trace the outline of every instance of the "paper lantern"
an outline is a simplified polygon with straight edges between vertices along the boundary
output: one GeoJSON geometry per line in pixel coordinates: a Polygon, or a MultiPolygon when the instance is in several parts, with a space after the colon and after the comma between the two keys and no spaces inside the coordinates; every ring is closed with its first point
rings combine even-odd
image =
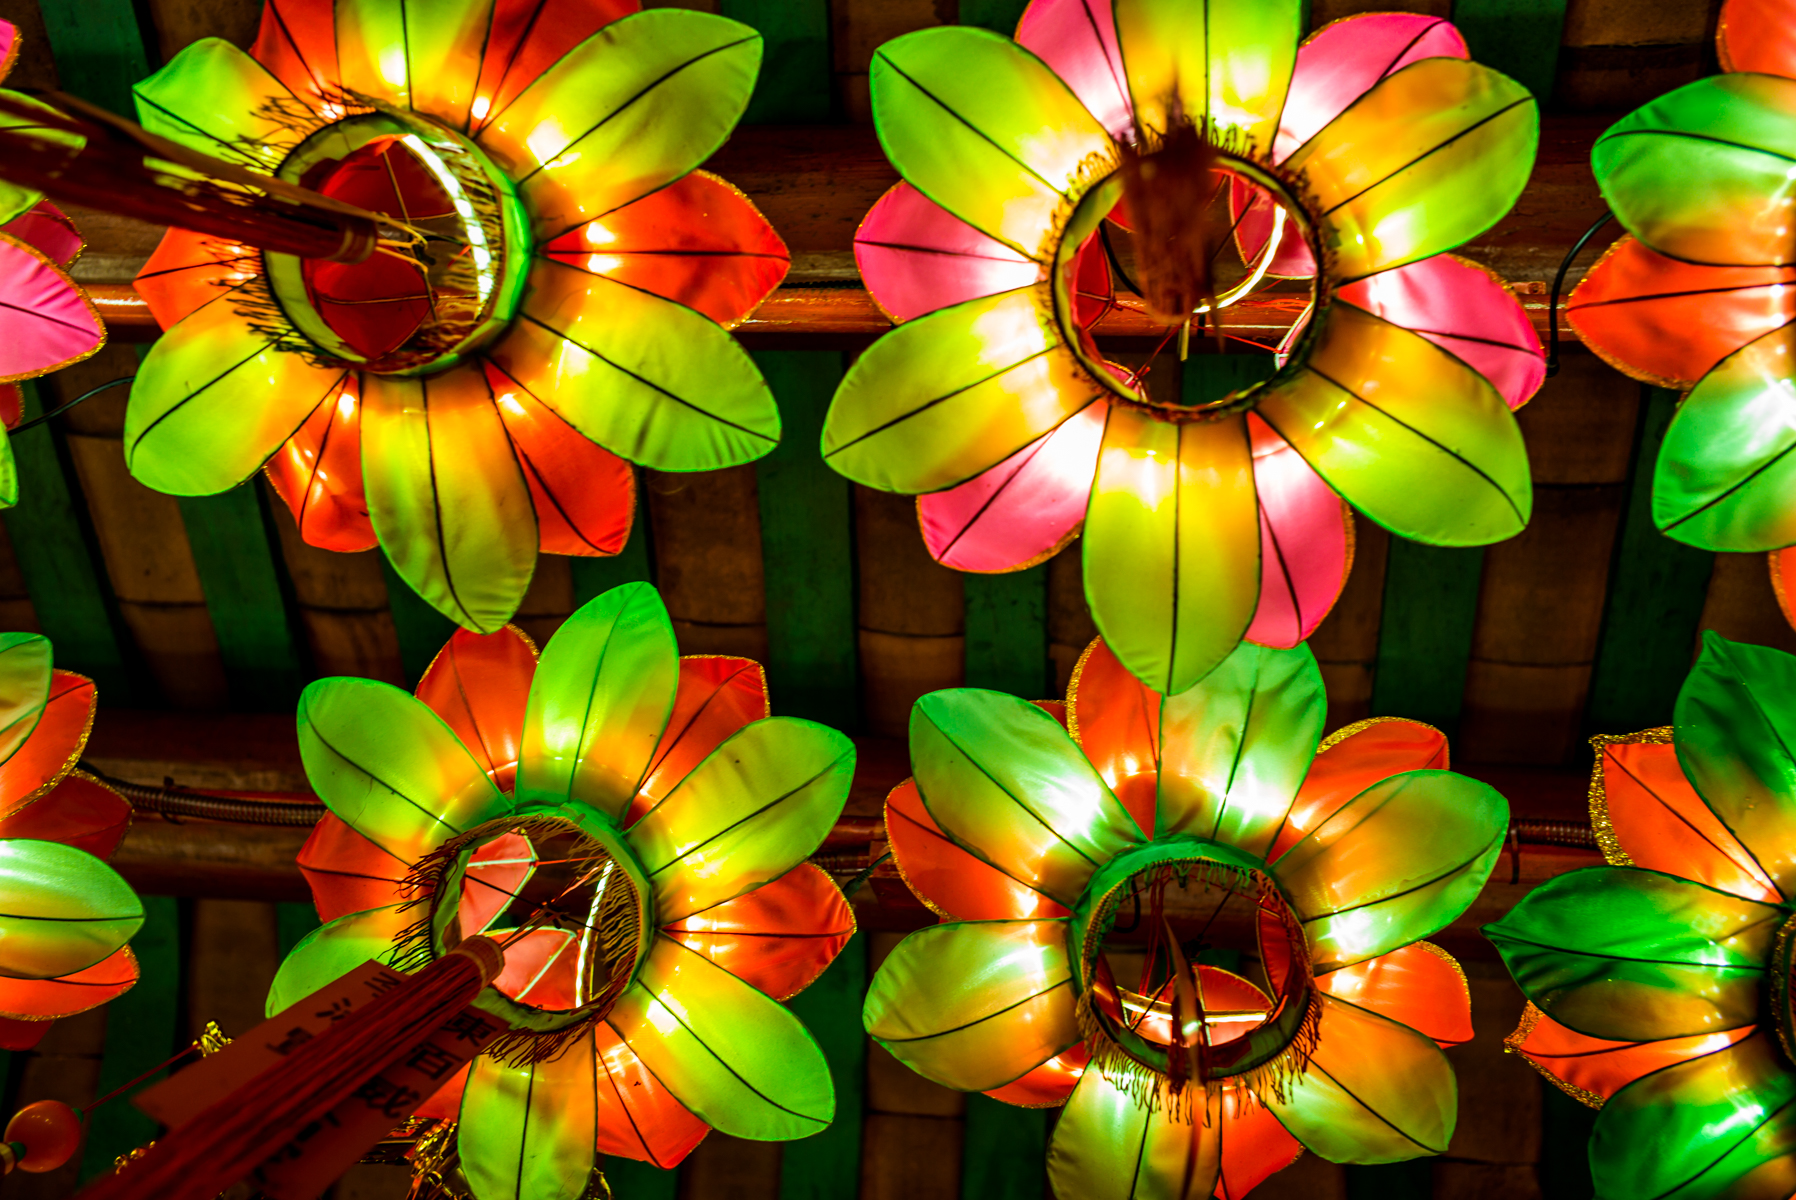
{"type": "Polygon", "coordinates": [[[1688,84],[1642,106],[1607,130],[1592,149],[1593,166],[1604,197],[1629,235],[1615,243],[1572,294],[1567,315],[1588,346],[1618,368],[1647,382],[1689,392],[1665,436],[1653,479],[1653,517],[1659,529],[1676,540],[1715,551],[1761,551],[1796,544],[1796,360],[1796,200],[1789,177],[1796,130],[1796,5],[1786,0],[1727,0],[1717,42],[1725,73],[1688,84]]]}
{"type": "Polygon", "coordinates": [[[1593,740],[1599,754],[1591,786],[1591,819],[1609,866],[1572,871],[1536,888],[1501,921],[1485,928],[1531,1005],[1508,1043],[1566,1092],[1600,1109],[1589,1151],[1598,1196],[1725,1197],[1796,1192],[1796,1156],[1791,1153],[1796,1074],[1792,1066],[1791,895],[1796,895],[1796,709],[1796,657],[1710,634],[1677,699],[1674,727],[1593,740]]]}
{"type": "Polygon", "coordinates": [[[828,462],[867,487],[918,494],[924,538],[939,561],[966,571],[1010,571],[1041,561],[1083,531],[1085,592],[1100,631],[1133,674],[1163,694],[1188,689],[1243,639],[1287,647],[1308,636],[1336,599],[1351,561],[1351,524],[1340,498],[1395,533],[1437,545],[1485,545],[1522,529],[1532,501],[1525,451],[1512,413],[1543,379],[1541,347],[1518,304],[1489,272],[1444,254],[1500,219],[1520,193],[1534,158],[1537,106],[1521,86],[1470,61],[1450,24],[1401,13],[1338,21],[1299,46],[1300,4],[1287,0],[1216,10],[1169,0],[1035,0],[1012,40],[968,27],[925,29],[882,46],[870,71],[880,141],[905,180],[873,208],[857,235],[857,258],[870,290],[900,325],[861,356],[838,390],[821,442],[828,462]],[[1234,233],[1253,271],[1217,303],[1245,296],[1270,276],[1315,274],[1311,309],[1273,378],[1202,405],[1151,396],[1135,375],[1105,362],[1089,334],[1088,277],[1107,271],[1091,240],[1117,212],[1126,162],[1149,163],[1182,119],[1194,124],[1231,191],[1234,233]]]}
{"type": "Polygon", "coordinates": [[[51,643],[38,634],[0,633],[0,917],[0,1044],[19,1049],[32,1045],[54,1019],[90,1010],[127,991],[138,979],[138,966],[127,944],[143,922],[143,907],[127,883],[105,863],[130,824],[130,803],[76,767],[93,721],[96,689],[86,677],[53,668],[51,643]]]}
{"type": "Polygon", "coordinates": [[[806,861],[835,823],[848,792],[855,752],[845,736],[807,721],[770,716],[760,667],[742,658],[677,657],[672,626],[654,589],[637,583],[605,593],[569,618],[541,655],[512,627],[484,637],[460,631],[432,665],[414,697],[382,683],[338,678],[312,684],[300,702],[300,746],[309,778],[330,810],[300,855],[323,925],[283,963],[267,1002],[271,1014],[371,958],[411,967],[435,959],[460,938],[482,932],[506,946],[506,970],[478,1002],[514,1029],[419,1113],[455,1119],[461,1167],[478,1199],[579,1197],[601,1153],[673,1166],[712,1128],[764,1141],[808,1136],[831,1122],[835,1103],[825,1060],[805,1029],[779,1002],[812,982],[853,934],[853,915],[829,876],[806,861]],[[520,903],[556,918],[517,937],[520,903]]]}
{"type": "Polygon", "coordinates": [[[1503,846],[1508,806],[1490,787],[1446,770],[1446,738],[1419,722],[1373,718],[1321,740],[1325,704],[1320,673],[1307,646],[1285,651],[1244,644],[1195,689],[1165,699],[1141,687],[1100,639],[1076,668],[1064,706],[971,689],[936,692],[917,702],[909,734],[914,775],[887,800],[887,834],[904,879],[946,922],[911,934],[880,966],[864,1007],[867,1030],[903,1063],[940,1084],[1030,1106],[1065,1103],[1048,1154],[1056,1195],[1087,1197],[1240,1195],[1308,1148],[1337,1162],[1385,1162],[1445,1151],[1456,1119],[1454,1074],[1439,1047],[1470,1039],[1468,991],[1455,962],[1422,940],[1454,920],[1477,895],[1503,846]],[[1245,905],[1240,932],[1263,963],[1260,980],[1191,961],[1179,939],[1204,938],[1227,901],[1245,905]],[[1166,920],[1161,972],[1125,981],[1105,954],[1118,925],[1152,930],[1166,920]],[[1174,937],[1170,894],[1183,885],[1198,919],[1174,937]]]}
{"type": "Polygon", "coordinates": [[[767,384],[725,327],[740,322],[785,275],[786,249],[750,202],[721,179],[692,170],[725,140],[746,104],[758,70],[761,37],[746,26],[701,12],[637,9],[633,0],[454,2],[407,26],[402,4],[270,0],[249,54],[215,38],[196,42],[135,90],[144,127],[190,147],[391,218],[380,250],[353,265],[258,251],[173,229],[137,281],[165,332],[144,362],[126,415],[125,454],[136,478],[161,491],[192,496],[232,488],[264,465],[309,542],[340,551],[382,546],[398,573],[437,609],[470,630],[495,631],[510,617],[528,586],[537,553],[616,554],[626,543],[634,502],[630,462],[665,470],[708,470],[755,460],[778,442],[779,418],[767,384]]]}
{"type": "MultiPolygon", "coordinates": [[[[67,216],[35,192],[0,182],[0,275],[0,423],[11,430],[22,418],[22,400],[15,382],[41,376],[92,356],[106,343],[106,329],[93,303],[68,275],[85,242],[67,216]]],[[[10,441],[0,432],[0,507],[18,502],[18,479],[10,441]]],[[[10,22],[0,21],[0,80],[10,71],[20,50],[18,30],[10,22]]],[[[27,103],[27,98],[6,91],[6,96],[27,103]]]]}

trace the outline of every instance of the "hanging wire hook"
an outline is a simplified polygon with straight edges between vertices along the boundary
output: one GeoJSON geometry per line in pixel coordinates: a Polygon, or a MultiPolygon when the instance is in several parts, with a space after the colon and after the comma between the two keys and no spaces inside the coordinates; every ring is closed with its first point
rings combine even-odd
{"type": "Polygon", "coordinates": [[[127,376],[114,379],[99,385],[53,409],[21,423],[7,432],[14,436],[44,423],[67,412],[84,401],[100,392],[121,384],[129,384],[134,381],[135,376],[127,376]]]}
{"type": "Polygon", "coordinates": [[[1613,218],[1613,213],[1606,209],[1602,216],[1588,228],[1572,247],[1561,262],[1554,279],[1549,298],[1549,341],[1546,365],[1546,374],[1548,378],[1555,376],[1559,369],[1558,347],[1559,333],[1558,311],[1560,295],[1565,277],[1574,260],[1596,233],[1613,218]]]}

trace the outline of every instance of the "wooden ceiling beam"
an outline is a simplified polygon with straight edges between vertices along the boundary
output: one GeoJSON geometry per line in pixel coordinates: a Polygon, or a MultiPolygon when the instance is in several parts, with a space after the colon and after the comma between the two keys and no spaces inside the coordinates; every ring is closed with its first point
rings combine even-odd
{"type": "MultiPolygon", "coordinates": [[[[793,258],[787,281],[739,329],[752,344],[783,345],[801,337],[864,340],[890,329],[890,323],[860,284],[852,251],[853,235],[865,213],[898,178],[868,125],[743,126],[705,166],[745,191],[785,240],[793,258]]],[[[1546,333],[1548,286],[1564,255],[1605,208],[1588,165],[1590,147],[1610,119],[1602,116],[1546,116],[1535,168],[1522,195],[1507,217],[1458,251],[1501,274],[1514,287],[1537,329],[1546,333]]],[[[77,272],[115,336],[128,341],[149,340],[158,332],[147,306],[121,272],[138,262],[160,233],[155,228],[77,209],[73,214],[89,238],[94,269],[77,272]]],[[[1301,298],[1286,293],[1249,301],[1228,310],[1228,329],[1237,336],[1271,343],[1284,334],[1304,308],[1301,298]]],[[[1095,327],[1099,337],[1120,341],[1158,340],[1164,329],[1147,317],[1137,297],[1121,296],[1117,307],[1095,327]]],[[[1597,257],[1597,246],[1586,251],[1586,264],[1597,257]]],[[[1562,336],[1576,340],[1561,320],[1562,336]]]]}

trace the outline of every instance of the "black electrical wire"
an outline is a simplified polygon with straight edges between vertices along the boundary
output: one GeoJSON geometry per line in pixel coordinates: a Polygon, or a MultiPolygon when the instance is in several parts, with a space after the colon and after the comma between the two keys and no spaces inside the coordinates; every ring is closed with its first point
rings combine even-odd
{"type": "Polygon", "coordinates": [[[1602,216],[1588,228],[1572,247],[1562,261],[1556,273],[1550,293],[1548,310],[1549,322],[1549,339],[1546,372],[1547,377],[1555,376],[1559,369],[1558,349],[1559,331],[1558,313],[1560,296],[1566,274],[1575,259],[1588,243],[1613,217],[1613,213],[1606,210],[1602,216]]]}
{"type": "Polygon", "coordinates": [[[11,429],[8,433],[15,435],[45,423],[52,419],[65,413],[89,398],[101,392],[121,384],[129,384],[134,381],[134,375],[116,378],[91,389],[55,408],[23,422],[11,429]]]}

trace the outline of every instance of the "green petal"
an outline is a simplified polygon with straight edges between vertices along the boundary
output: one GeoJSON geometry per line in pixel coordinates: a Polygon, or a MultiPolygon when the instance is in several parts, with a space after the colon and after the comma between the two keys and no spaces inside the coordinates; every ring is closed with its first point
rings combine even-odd
{"type": "Polygon", "coordinates": [[[743,894],[786,873],[814,852],[840,816],[854,775],[855,747],[844,734],[815,723],[786,716],[755,720],[722,743],[624,834],[654,889],[656,924],[665,925],[743,894]]]}
{"type": "Polygon", "coordinates": [[[435,118],[453,128],[466,128],[467,111],[479,78],[490,26],[494,19],[493,0],[337,0],[334,4],[337,78],[344,87],[435,118]]]}
{"type": "Polygon", "coordinates": [[[1167,694],[1184,693],[1215,668],[1241,643],[1259,599],[1261,538],[1250,445],[1243,416],[1201,423],[1167,423],[1130,406],[1114,405],[1109,412],[1085,525],[1084,588],[1096,626],[1120,661],[1148,688],[1167,694]]]}
{"type": "Polygon", "coordinates": [[[1742,1200],[1787,1196],[1796,1186],[1796,1078],[1780,1056],[1769,1031],[1761,1030],[1727,1048],[1653,1072],[1621,1089],[1602,1106],[1589,1148],[1592,1172],[1599,1196],[1742,1200]]]}
{"type": "Polygon", "coordinates": [[[344,915],[305,935],[283,961],[271,985],[265,1004],[266,1015],[272,1016],[369,961],[391,962],[399,933],[415,921],[415,913],[403,912],[399,904],[344,915]]]}
{"type": "Polygon", "coordinates": [[[1307,1071],[1286,1085],[1286,1098],[1264,1092],[1264,1101],[1287,1129],[1309,1150],[1335,1163],[1369,1164],[1401,1161],[1446,1151],[1457,1120],[1457,1087],[1451,1064],[1435,1043],[1412,1028],[1322,993],[1319,1039],[1307,1071]]]}
{"type": "Polygon", "coordinates": [[[886,154],[909,184],[962,220],[1036,261],[1050,261],[1062,226],[1078,198],[1115,165],[1115,148],[1108,134],[1059,77],[1037,57],[1008,38],[969,26],[945,26],[912,32],[884,44],[874,53],[870,70],[871,100],[876,127],[886,154]]]}
{"type": "Polygon", "coordinates": [[[451,620],[478,633],[496,633],[513,616],[529,585],[535,565],[538,531],[531,495],[481,368],[466,365],[424,379],[364,374],[361,418],[362,467],[370,518],[390,563],[412,589],[451,620]]]}
{"type": "Polygon", "coordinates": [[[71,974],[100,962],[123,946],[143,923],[142,905],[127,883],[103,861],[85,851],[59,843],[26,838],[0,839],[0,975],[24,979],[46,979],[71,974]]]}
{"type": "Polygon", "coordinates": [[[138,119],[146,130],[202,153],[270,174],[279,166],[293,140],[288,130],[271,118],[270,104],[300,105],[291,91],[251,56],[220,37],[206,37],[190,44],[153,75],[133,86],[138,119]]]}
{"type": "Polygon", "coordinates": [[[405,863],[413,863],[447,839],[511,810],[511,805],[442,718],[416,698],[388,684],[363,679],[331,678],[313,682],[301,695],[298,716],[298,744],[309,781],[329,809],[358,832],[405,863]]]}
{"type": "Polygon", "coordinates": [[[124,429],[124,452],[130,472],[149,488],[177,495],[208,495],[230,489],[251,476],[340,384],[344,371],[310,366],[300,355],[283,351],[267,332],[259,332],[226,304],[207,304],[176,324],[152,345],[131,385],[124,429]]]}
{"type": "Polygon", "coordinates": [[[0,762],[9,761],[34,731],[47,703],[52,679],[53,650],[50,641],[39,634],[20,632],[0,633],[0,762]]]}
{"type": "Polygon", "coordinates": [[[1168,109],[1175,98],[1189,120],[1209,129],[1212,140],[1263,161],[1271,153],[1304,25],[1304,6],[1297,0],[1258,0],[1254,3],[1193,4],[1186,0],[1118,0],[1114,7],[1117,36],[1137,123],[1143,130],[1164,131],[1168,125],[1168,109]]]}
{"type": "Polygon", "coordinates": [[[636,794],[671,712],[680,669],[674,635],[660,596],[649,583],[632,583],[605,592],[569,617],[544,648],[530,690],[517,777],[519,799],[552,804],[576,800],[617,820],[636,794]]]}
{"type": "Polygon", "coordinates": [[[853,480],[881,490],[915,493],[945,489],[980,473],[1052,430],[1100,397],[1102,389],[1089,378],[1060,337],[1046,284],[967,301],[917,318],[888,333],[858,358],[840,385],[825,421],[821,453],[832,467],[853,480]]]}
{"type": "Polygon", "coordinates": [[[1796,658],[1774,649],[1732,642],[1711,631],[1705,633],[1701,654],[1679,693],[1675,711],[1675,740],[1679,763],[1705,804],[1719,817],[1787,900],[1796,896],[1796,756],[1790,748],[1796,744],[1796,658]]]}
{"type": "Polygon", "coordinates": [[[1185,833],[1223,842],[1262,858],[1268,853],[1313,760],[1327,716],[1323,677],[1306,643],[1285,651],[1244,642],[1194,689],[1161,700],[1157,746],[1161,747],[1155,834],[1185,833]]]}
{"type": "Polygon", "coordinates": [[[513,1067],[485,1055],[476,1058],[464,1091],[457,1126],[457,1145],[464,1175],[476,1200],[579,1200],[585,1193],[597,1162],[596,1062],[590,1029],[560,1055],[545,1062],[513,1067]]]}
{"type": "Polygon", "coordinates": [[[1552,1019],[1588,1036],[1617,1041],[1649,1041],[1734,1030],[1757,1019],[1764,966],[1777,930],[1786,917],[1782,910],[1669,875],[1633,868],[1602,867],[1579,870],[1552,879],[1534,889],[1500,922],[1484,927],[1524,994],[1552,1019]]]}
{"type": "Polygon", "coordinates": [[[0,429],[0,508],[15,506],[19,498],[19,483],[16,460],[10,436],[0,429]]]}
{"type": "Polygon", "coordinates": [[[912,764],[920,794],[930,815],[951,839],[1006,874],[1070,907],[1099,865],[1143,839],[1140,829],[1057,720],[1034,705],[1011,696],[973,688],[933,692],[915,702],[909,726],[912,764]]]}
{"type": "Polygon", "coordinates": [[[635,982],[620,997],[607,1022],[679,1102],[722,1134],[758,1140],[790,1140],[818,1132],[834,1119],[835,1103],[828,1067],[817,1044],[800,1021],[784,1007],[677,941],[659,935],[635,982]]]}
{"type": "Polygon", "coordinates": [[[707,159],[726,139],[747,105],[761,63],[761,35],[746,25],[707,13],[669,10],[635,13],[609,24],[563,56],[486,125],[475,140],[506,163],[534,217],[538,241],[545,241],[673,182],[707,159]]]}
{"type": "Polygon", "coordinates": [[[1532,169],[1538,140],[1538,103],[1523,86],[1483,65],[1457,58],[1426,58],[1385,77],[1286,159],[1282,167],[1299,173],[1322,222],[1322,236],[1334,251],[1333,273],[1338,280],[1354,280],[1452,249],[1496,224],[1518,199],[1532,169]]]}
{"type": "Polygon", "coordinates": [[[1094,1200],[1208,1200],[1220,1177],[1222,1120],[1213,1110],[1210,1120],[1177,1121],[1164,1105],[1152,1108],[1108,1080],[1094,1067],[1086,1069],[1055,1125],[1048,1151],[1048,1174],[1055,1196],[1094,1200]]]}
{"type": "Polygon", "coordinates": [[[1348,304],[1336,302],[1324,310],[1315,346],[1296,372],[1264,391],[1256,411],[1335,489],[1363,513],[1394,533],[1433,545],[1481,545],[1511,537],[1525,527],[1531,511],[1532,488],[1526,451],[1515,417],[1495,388],[1466,363],[1422,337],[1348,304]]]}
{"type": "Polygon", "coordinates": [[[1446,927],[1478,896],[1502,848],[1509,820],[1507,801],[1487,784],[1448,771],[1418,770],[1390,776],[1355,796],[1277,860],[1271,870],[1303,920],[1317,974],[1396,950],[1446,927]]]}
{"type": "Polygon", "coordinates": [[[1592,149],[1592,163],[1605,200],[1626,229],[1655,251],[1687,261],[1715,265],[1757,266],[1796,263],[1791,231],[1796,219],[1796,80],[1765,74],[1723,74],[1689,83],[1640,107],[1606,131],[1592,149]]]}
{"type": "MultiPolygon", "coordinates": [[[[490,354],[510,384],[524,389],[593,441],[635,464],[668,471],[712,470],[753,461],[767,454],[780,439],[780,417],[767,384],[743,347],[711,319],[680,304],[556,260],[540,260],[532,269],[523,315],[490,354]]],[[[506,405],[505,382],[495,378],[501,406],[506,405]]]]}
{"type": "Polygon", "coordinates": [[[907,936],[880,965],[866,997],[862,1020],[869,1034],[909,1068],[936,1082],[962,1091],[985,1091],[1010,1083],[1083,1039],[1075,1017],[1076,998],[1068,956],[1066,920],[953,922],[922,929],[907,936]]]}
{"type": "Polygon", "coordinates": [[[1721,361],[1701,379],[1678,410],[1666,435],[1653,478],[1653,514],[1656,525],[1670,537],[1702,548],[1730,551],[1763,551],[1796,543],[1796,382],[1796,325],[1786,325],[1754,340],[1721,361]]]}

